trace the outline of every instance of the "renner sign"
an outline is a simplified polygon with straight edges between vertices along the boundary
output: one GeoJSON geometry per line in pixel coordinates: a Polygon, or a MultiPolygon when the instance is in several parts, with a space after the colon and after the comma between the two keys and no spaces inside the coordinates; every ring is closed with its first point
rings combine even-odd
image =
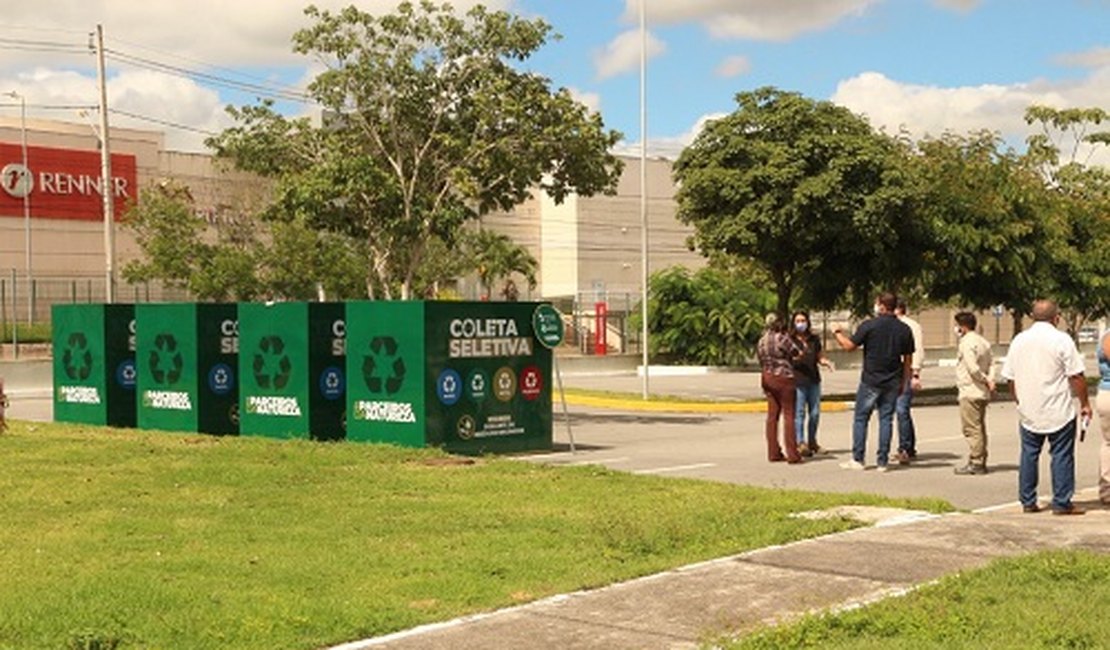
{"type": "MultiPolygon", "coordinates": [[[[22,163],[22,151],[19,145],[0,143],[0,216],[22,217],[23,196],[29,196],[32,218],[84,220],[103,220],[101,159],[99,152],[30,146],[27,155],[28,163],[26,169],[22,163]]],[[[129,154],[113,154],[111,158],[112,178],[110,191],[114,201],[114,216],[117,221],[126,208],[128,202],[136,198],[136,156],[129,154]]]]}

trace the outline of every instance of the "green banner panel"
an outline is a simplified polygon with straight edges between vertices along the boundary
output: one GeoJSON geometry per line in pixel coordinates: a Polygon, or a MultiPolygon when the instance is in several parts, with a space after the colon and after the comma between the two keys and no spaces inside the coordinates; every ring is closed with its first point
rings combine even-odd
{"type": "Polygon", "coordinates": [[[309,375],[311,379],[309,403],[309,426],[311,438],[321,440],[340,440],[346,437],[346,376],[345,361],[346,357],[345,308],[343,303],[309,303],[308,328],[309,375]]]}
{"type": "Polygon", "coordinates": [[[136,307],[138,382],[138,424],[143,428],[228,434],[238,433],[237,352],[238,347],[237,310],[235,304],[210,304],[177,303],[140,305],[136,307]]]}
{"type": "Polygon", "coordinates": [[[139,427],[177,431],[196,431],[198,424],[198,405],[196,305],[188,303],[171,304],[141,304],[136,306],[136,354],[138,374],[138,423],[139,427]]]}
{"type": "Polygon", "coordinates": [[[80,304],[76,305],[55,305],[52,309],[54,364],[54,419],[58,421],[129,427],[136,425],[136,409],[135,322],[133,305],[80,304]]]}
{"type": "Polygon", "coordinates": [[[427,444],[442,446],[452,453],[473,454],[548,449],[552,447],[552,352],[536,338],[533,328],[538,303],[428,302],[426,309],[426,358],[428,382],[426,389],[427,444]]]}
{"type": "Polygon", "coordinates": [[[425,400],[424,302],[378,302],[363,301],[346,303],[347,373],[347,438],[356,441],[385,442],[417,447],[425,445],[425,400]]]}
{"type": "Polygon", "coordinates": [[[238,310],[237,304],[196,304],[197,372],[199,402],[198,407],[198,431],[222,435],[239,434],[239,391],[238,360],[239,355],[238,310]]]}
{"type": "Polygon", "coordinates": [[[239,326],[240,432],[245,435],[258,435],[281,438],[307,438],[310,432],[309,411],[309,389],[310,381],[308,353],[308,305],[304,303],[239,303],[239,326]]]}

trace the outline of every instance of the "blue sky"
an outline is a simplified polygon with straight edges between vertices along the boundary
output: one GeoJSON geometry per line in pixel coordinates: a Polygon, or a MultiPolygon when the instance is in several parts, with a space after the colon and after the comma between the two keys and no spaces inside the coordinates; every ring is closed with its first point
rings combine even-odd
{"type": "MultiPolygon", "coordinates": [[[[840,103],[890,131],[903,127],[915,135],[986,128],[1001,132],[1016,145],[1029,133],[1021,114],[1030,103],[1110,108],[1110,0],[645,0],[649,24],[648,129],[651,150],[672,155],[688,142],[704,120],[732,111],[735,92],[769,85],[840,103]]],[[[302,86],[316,71],[290,52],[289,35],[304,23],[301,1],[149,0],[41,0],[7,7],[0,17],[0,92],[14,91],[26,97],[30,115],[78,121],[70,105],[95,104],[95,71],[86,47],[88,32],[103,23],[108,47],[127,56],[249,80],[302,86]]],[[[638,0],[487,0],[486,5],[546,19],[562,36],[526,64],[601,112],[607,125],[626,134],[626,149],[634,149],[639,141],[638,0]]],[[[117,111],[112,124],[165,130],[170,148],[196,149],[204,135],[229,125],[222,106],[249,101],[250,95],[117,59],[109,62],[109,103],[117,111]]],[[[355,4],[370,11],[393,7],[395,0],[366,0],[355,4]]],[[[0,116],[19,116],[15,100],[1,97],[0,116]]],[[[321,7],[338,8],[351,0],[316,0],[321,7]]],[[[468,7],[474,0],[458,0],[452,4],[468,7]]]]}

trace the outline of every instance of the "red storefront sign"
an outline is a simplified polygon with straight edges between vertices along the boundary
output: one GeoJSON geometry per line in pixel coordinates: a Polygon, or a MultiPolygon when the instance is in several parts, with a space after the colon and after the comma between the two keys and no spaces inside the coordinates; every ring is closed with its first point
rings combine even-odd
{"type": "MultiPolygon", "coordinates": [[[[27,169],[23,167],[22,150],[20,144],[0,143],[0,216],[23,218],[23,199],[30,179],[30,212],[33,219],[103,220],[101,187],[102,183],[101,157],[99,152],[34,146],[27,147],[27,169]]],[[[136,156],[129,154],[111,154],[112,180],[110,190],[113,197],[114,217],[118,221],[129,203],[137,198],[136,156]]]]}

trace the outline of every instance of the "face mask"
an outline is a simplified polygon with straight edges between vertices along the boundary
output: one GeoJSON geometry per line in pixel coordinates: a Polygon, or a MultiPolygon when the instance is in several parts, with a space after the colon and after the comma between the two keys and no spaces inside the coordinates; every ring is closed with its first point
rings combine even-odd
{"type": "Polygon", "coordinates": [[[804,333],[808,328],[807,324],[803,322],[804,323],[795,323],[795,327],[796,331],[800,333],[804,333]]]}
{"type": "Polygon", "coordinates": [[[963,332],[960,327],[955,327],[954,330],[956,337],[959,338],[963,336],[963,332]]]}
{"type": "Polygon", "coordinates": [[[875,304],[874,306],[873,304],[873,314],[877,317],[880,313],[880,306],[879,304],[875,304]]]}

